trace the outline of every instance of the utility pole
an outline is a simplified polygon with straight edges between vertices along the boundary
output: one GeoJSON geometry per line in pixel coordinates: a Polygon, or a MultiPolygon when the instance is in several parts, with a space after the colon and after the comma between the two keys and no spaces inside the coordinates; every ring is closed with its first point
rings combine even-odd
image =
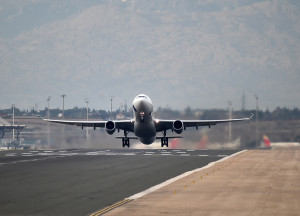
{"type": "Polygon", "coordinates": [[[64,119],[64,99],[66,95],[64,94],[60,96],[63,98],[63,108],[62,119],[64,119]]]}
{"type": "MultiPolygon", "coordinates": [[[[229,137],[228,135],[229,139],[229,143],[231,143],[232,139],[232,133],[231,122],[229,122],[229,137]]],[[[232,105],[231,101],[228,102],[229,106],[229,119],[232,119],[232,105]]]]}
{"type": "Polygon", "coordinates": [[[48,120],[50,118],[49,107],[49,102],[51,99],[50,95],[47,100],[48,104],[48,120]]]}
{"type": "Polygon", "coordinates": [[[259,145],[259,127],[258,123],[259,125],[258,118],[258,109],[259,111],[258,96],[256,95],[254,95],[256,99],[256,147],[260,146],[259,145]]]}

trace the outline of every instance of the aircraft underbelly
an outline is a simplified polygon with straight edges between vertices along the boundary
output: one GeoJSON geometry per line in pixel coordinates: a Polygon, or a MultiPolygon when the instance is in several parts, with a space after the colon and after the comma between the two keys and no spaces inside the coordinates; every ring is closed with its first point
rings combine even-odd
{"type": "Polygon", "coordinates": [[[156,139],[156,137],[140,137],[138,138],[140,142],[146,145],[149,145],[153,143],[156,139]]]}
{"type": "Polygon", "coordinates": [[[136,122],[134,126],[134,132],[135,134],[139,139],[142,143],[146,144],[150,144],[154,142],[156,138],[156,129],[154,123],[155,122],[147,122],[149,123],[143,122],[136,122]]]}

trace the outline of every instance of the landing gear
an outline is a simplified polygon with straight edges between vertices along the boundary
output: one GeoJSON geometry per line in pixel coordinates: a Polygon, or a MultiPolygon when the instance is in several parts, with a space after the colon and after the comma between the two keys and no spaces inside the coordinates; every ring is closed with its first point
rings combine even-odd
{"type": "Polygon", "coordinates": [[[125,137],[126,138],[122,138],[122,144],[123,148],[126,146],[128,146],[129,149],[130,145],[129,138],[125,137]]]}
{"type": "Polygon", "coordinates": [[[161,138],[161,147],[165,147],[164,146],[168,147],[168,137],[166,137],[166,130],[165,130],[162,132],[164,137],[161,138]]]}
{"type": "Polygon", "coordinates": [[[161,147],[165,147],[164,146],[168,147],[168,138],[167,137],[163,137],[162,139],[161,137],[161,147]]]}
{"type": "Polygon", "coordinates": [[[129,132],[124,130],[124,137],[122,139],[122,144],[123,148],[126,146],[128,146],[129,149],[130,146],[129,137],[128,139],[127,135],[129,132]]]}

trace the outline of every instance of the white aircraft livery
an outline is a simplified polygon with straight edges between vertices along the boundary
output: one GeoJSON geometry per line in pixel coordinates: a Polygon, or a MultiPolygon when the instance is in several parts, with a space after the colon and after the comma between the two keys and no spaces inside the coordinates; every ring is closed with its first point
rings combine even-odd
{"type": "Polygon", "coordinates": [[[95,131],[97,127],[105,128],[108,134],[112,135],[116,131],[124,130],[124,136],[116,138],[121,138],[123,147],[130,146],[130,139],[137,139],[144,144],[148,145],[153,143],[157,139],[161,139],[161,147],[168,146],[168,138],[183,138],[178,136],[167,136],[167,130],[171,130],[180,135],[187,127],[196,127],[197,130],[199,126],[208,126],[215,125],[219,123],[242,121],[248,120],[252,118],[253,114],[248,118],[233,119],[215,120],[165,120],[157,119],[154,117],[152,101],[147,95],[143,94],[139,94],[133,101],[132,105],[134,117],[134,119],[128,120],[119,120],[97,121],[78,121],[64,120],[44,119],[45,121],[64,124],[73,125],[84,127],[93,127],[95,131]],[[132,137],[128,136],[128,132],[132,132],[136,135],[132,137]],[[162,136],[156,136],[157,132],[162,132],[162,136]]]}

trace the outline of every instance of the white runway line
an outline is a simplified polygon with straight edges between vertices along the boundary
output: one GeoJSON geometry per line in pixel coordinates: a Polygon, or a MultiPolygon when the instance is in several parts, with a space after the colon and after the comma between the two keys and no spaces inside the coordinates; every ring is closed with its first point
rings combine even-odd
{"type": "Polygon", "coordinates": [[[86,155],[96,156],[101,154],[103,153],[95,152],[87,152],[86,155]]]}
{"type": "Polygon", "coordinates": [[[5,154],[5,156],[10,157],[16,156],[16,153],[13,153],[9,154],[5,154]]]}
{"type": "Polygon", "coordinates": [[[52,154],[41,152],[37,154],[43,156],[51,155],[52,154]]]}
{"type": "Polygon", "coordinates": [[[134,153],[125,153],[121,155],[129,156],[133,156],[137,154],[134,153]]]}

